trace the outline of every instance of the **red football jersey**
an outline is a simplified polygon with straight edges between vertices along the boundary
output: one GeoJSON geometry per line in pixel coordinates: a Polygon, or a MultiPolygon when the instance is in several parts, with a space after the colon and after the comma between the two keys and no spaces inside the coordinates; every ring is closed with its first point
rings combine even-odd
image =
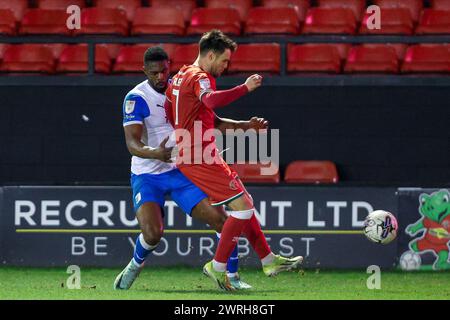
{"type": "MultiPolygon", "coordinates": [[[[171,104],[171,114],[167,117],[172,120],[176,133],[177,143],[180,142],[180,132],[176,129],[184,129],[190,132],[191,141],[183,141],[183,148],[190,148],[193,156],[194,154],[194,146],[197,146],[196,151],[202,151],[209,145],[215,142],[214,136],[208,137],[204,142],[204,132],[209,129],[214,129],[215,115],[212,110],[201,102],[202,95],[209,92],[216,91],[216,83],[214,78],[197,66],[191,65],[184,65],[180,70],[173,78],[171,83],[166,90],[166,98],[171,104]],[[197,125],[197,127],[201,126],[201,130],[194,130],[195,121],[201,121],[197,125]]],[[[180,157],[184,151],[180,149],[180,157]]],[[[210,147],[215,149],[215,145],[210,147]]]]}

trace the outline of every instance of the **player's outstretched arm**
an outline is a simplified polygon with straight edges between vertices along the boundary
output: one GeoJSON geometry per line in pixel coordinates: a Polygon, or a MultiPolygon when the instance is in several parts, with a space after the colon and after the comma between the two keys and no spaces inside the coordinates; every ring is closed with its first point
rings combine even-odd
{"type": "Polygon", "coordinates": [[[141,140],[143,130],[143,126],[140,124],[132,124],[124,127],[125,137],[127,147],[131,155],[143,158],[152,159],[156,159],[165,162],[171,162],[171,153],[173,148],[167,148],[166,144],[169,138],[169,136],[162,140],[158,148],[152,148],[142,143],[141,140]]]}
{"type": "Polygon", "coordinates": [[[219,129],[222,133],[226,133],[226,130],[229,129],[234,130],[241,129],[245,131],[249,129],[253,129],[257,131],[267,129],[270,123],[266,119],[257,117],[252,117],[249,121],[241,120],[235,120],[226,118],[222,118],[216,115],[215,116],[215,128],[219,129]]]}
{"type": "Polygon", "coordinates": [[[256,74],[251,76],[246,80],[244,84],[240,85],[228,90],[222,90],[214,91],[206,93],[201,96],[201,101],[208,107],[212,109],[220,107],[225,106],[235,101],[246,94],[253,91],[259,87],[262,83],[262,77],[256,74]]]}

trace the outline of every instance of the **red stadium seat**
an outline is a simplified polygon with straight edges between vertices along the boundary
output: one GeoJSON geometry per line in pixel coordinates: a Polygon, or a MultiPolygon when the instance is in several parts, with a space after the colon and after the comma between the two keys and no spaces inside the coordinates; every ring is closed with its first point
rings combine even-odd
{"type": "Polygon", "coordinates": [[[81,21],[82,29],[74,31],[77,34],[116,34],[125,36],[128,35],[128,22],[126,17],[125,12],[119,9],[97,8],[86,8],[82,10],[81,17],[81,21]]]}
{"type": "Polygon", "coordinates": [[[302,22],[305,20],[306,14],[307,11],[310,6],[309,0],[262,0],[264,1],[262,3],[264,7],[272,8],[279,7],[291,7],[295,9],[297,13],[299,21],[302,22]]]}
{"type": "Polygon", "coordinates": [[[338,48],[331,44],[304,44],[302,45],[298,45],[292,46],[288,52],[288,64],[287,69],[289,73],[296,72],[294,73],[303,72],[317,72],[336,73],[340,73],[341,67],[341,57],[338,48]]]}
{"type": "Polygon", "coordinates": [[[140,7],[141,7],[141,0],[95,0],[94,5],[99,8],[120,9],[126,12],[126,14],[128,21],[133,21],[135,14],[136,9],[140,7]]]}
{"type": "MultiPolygon", "coordinates": [[[[62,73],[73,73],[88,72],[88,46],[85,44],[81,44],[77,45],[70,45],[65,48],[61,54],[59,60],[57,67],[57,72],[62,73]]],[[[111,66],[111,60],[107,48],[103,45],[97,45],[95,52],[95,71],[99,73],[109,73],[111,66]]]]}
{"type": "Polygon", "coordinates": [[[172,57],[178,44],[172,43],[161,43],[156,45],[161,46],[168,55],[170,60],[171,60],[172,57]]]}
{"type": "Polygon", "coordinates": [[[330,161],[294,161],[289,164],[286,169],[284,181],[288,183],[302,183],[329,184],[338,182],[338,175],[336,167],[334,163],[330,161]]]}
{"type": "Polygon", "coordinates": [[[380,29],[368,29],[367,24],[368,19],[372,14],[365,14],[359,33],[362,34],[400,34],[409,35],[413,34],[414,24],[410,14],[410,10],[403,8],[387,8],[382,10],[382,21],[380,29]]]}
{"type": "Polygon", "coordinates": [[[402,73],[450,73],[450,51],[446,45],[414,45],[409,47],[406,53],[405,59],[401,69],[402,73]]]}
{"type": "Polygon", "coordinates": [[[117,56],[115,64],[113,68],[113,72],[120,73],[126,73],[143,72],[144,58],[144,54],[149,47],[156,44],[140,44],[138,45],[129,45],[121,47],[117,56]]]}
{"type": "Polygon", "coordinates": [[[420,20],[419,24],[416,30],[416,34],[450,34],[450,11],[443,10],[425,9],[422,14],[420,20]]]}
{"type": "Polygon", "coordinates": [[[338,8],[334,9],[312,8],[308,10],[303,31],[304,34],[355,34],[357,24],[356,19],[353,13],[350,9],[340,9],[338,8]]]}
{"type": "Polygon", "coordinates": [[[52,51],[44,45],[32,44],[24,44],[22,45],[10,45],[5,51],[3,55],[3,60],[0,69],[1,72],[28,73],[54,73],[55,63],[52,51]]]}
{"type": "Polygon", "coordinates": [[[175,8],[179,10],[183,13],[184,20],[187,24],[190,21],[192,12],[197,6],[196,1],[194,0],[152,0],[151,3],[152,7],[156,8],[167,7],[171,8],[175,8]]]}
{"type": "Polygon", "coordinates": [[[431,8],[435,9],[436,10],[445,10],[449,11],[450,9],[450,1],[446,0],[431,0],[431,8]]]}
{"type": "Polygon", "coordinates": [[[102,44],[100,45],[106,49],[111,60],[115,60],[118,55],[119,51],[122,46],[121,44],[102,44]]]}
{"type": "Polygon", "coordinates": [[[248,73],[253,72],[274,74],[280,72],[280,45],[275,43],[270,44],[264,43],[266,44],[245,44],[239,45],[236,51],[232,56],[230,66],[228,72],[231,73],[248,73]]]}
{"type": "MultiPolygon", "coordinates": [[[[325,44],[330,45],[336,48],[338,51],[340,58],[341,62],[342,61],[346,60],[348,52],[350,49],[352,45],[348,43],[321,43],[321,45],[325,44]]],[[[296,44],[290,43],[288,43],[287,46],[288,53],[289,53],[292,47],[296,46],[296,44]]],[[[318,44],[320,43],[316,43],[314,44],[318,44]]]]}
{"type": "Polygon", "coordinates": [[[113,68],[113,72],[118,73],[142,73],[144,62],[144,55],[146,51],[149,47],[156,46],[161,46],[168,54],[170,59],[172,57],[172,53],[175,45],[171,44],[162,44],[146,43],[148,44],[143,44],[122,46],[120,49],[116,59],[116,62],[113,68]]]}
{"type": "Polygon", "coordinates": [[[344,72],[349,73],[398,73],[399,66],[398,61],[397,54],[394,48],[386,45],[380,45],[367,47],[363,45],[352,47],[348,55],[347,62],[344,68],[344,72]]]}
{"type": "Polygon", "coordinates": [[[54,34],[69,35],[72,33],[70,29],[67,28],[66,24],[68,16],[65,10],[60,10],[33,9],[29,9],[25,14],[22,20],[21,25],[19,29],[19,34],[54,34]]]}
{"type": "Polygon", "coordinates": [[[278,184],[280,181],[280,173],[277,165],[274,169],[275,172],[271,174],[263,174],[262,169],[271,167],[268,165],[264,165],[260,163],[253,164],[251,163],[247,163],[241,164],[237,163],[230,166],[238,175],[240,179],[244,183],[259,183],[278,184]]]}
{"type": "Polygon", "coordinates": [[[38,0],[37,3],[37,7],[41,9],[54,10],[66,10],[71,5],[76,5],[81,8],[82,8],[86,7],[85,0],[38,0]]]}
{"type": "Polygon", "coordinates": [[[16,32],[16,20],[12,11],[10,10],[4,9],[0,9],[0,34],[9,35],[14,35],[16,32]]]}
{"type": "Polygon", "coordinates": [[[386,8],[405,8],[409,10],[411,14],[411,18],[412,18],[414,22],[418,22],[420,14],[423,8],[423,0],[374,0],[374,4],[379,6],[382,10],[386,8]]]}
{"type": "MultiPolygon", "coordinates": [[[[407,44],[397,43],[388,43],[386,44],[382,44],[384,46],[390,47],[394,49],[398,60],[401,61],[404,59],[408,46],[407,44]]],[[[368,48],[381,46],[379,45],[381,44],[374,43],[370,44],[364,44],[364,47],[368,48]]]]}
{"type": "Polygon", "coordinates": [[[333,43],[332,46],[334,46],[338,50],[340,58],[343,61],[347,59],[348,53],[352,45],[348,43],[333,43]]]}
{"type": "Polygon", "coordinates": [[[366,0],[318,0],[319,7],[322,8],[334,9],[339,8],[346,8],[351,9],[354,14],[357,21],[361,21],[361,19],[366,8],[366,0]]]}
{"type": "Polygon", "coordinates": [[[258,7],[256,8],[252,8],[249,12],[247,22],[245,29],[245,34],[298,34],[299,32],[300,25],[295,8],[272,8],[258,7]]]}
{"type": "Polygon", "coordinates": [[[0,0],[0,9],[7,9],[11,10],[14,14],[16,21],[21,21],[25,11],[27,10],[28,6],[28,1],[26,0],[0,0]]]}
{"type": "Polygon", "coordinates": [[[10,45],[8,44],[0,43],[0,62],[3,58],[3,55],[5,51],[10,45]]]}
{"type": "Polygon", "coordinates": [[[234,9],[224,8],[198,8],[193,11],[190,26],[188,27],[187,34],[192,35],[197,34],[201,34],[215,28],[219,29],[223,32],[227,34],[236,35],[240,35],[241,31],[241,24],[239,15],[238,11],[234,9]]]}
{"type": "Polygon", "coordinates": [[[48,43],[50,44],[45,44],[44,46],[50,49],[52,53],[55,60],[55,61],[58,60],[62,52],[68,45],[63,43],[48,43]]]}
{"type": "Polygon", "coordinates": [[[179,71],[183,65],[190,65],[195,61],[198,56],[199,52],[199,48],[197,43],[193,44],[179,45],[175,48],[172,58],[171,67],[171,73],[175,73],[179,71]]]}
{"type": "Polygon", "coordinates": [[[236,9],[239,13],[240,19],[241,21],[245,21],[247,19],[248,13],[252,6],[252,0],[206,0],[205,5],[208,8],[227,8],[236,9]]]}
{"type": "Polygon", "coordinates": [[[185,32],[185,25],[183,15],[181,11],[175,8],[163,7],[165,8],[140,8],[136,11],[136,15],[132,25],[131,33],[135,35],[138,34],[166,34],[183,35],[185,32]]]}

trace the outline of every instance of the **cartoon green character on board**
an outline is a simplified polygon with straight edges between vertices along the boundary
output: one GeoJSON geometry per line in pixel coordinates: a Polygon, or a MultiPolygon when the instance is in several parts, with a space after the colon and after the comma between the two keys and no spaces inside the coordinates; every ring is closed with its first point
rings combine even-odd
{"type": "Polygon", "coordinates": [[[419,197],[420,202],[419,211],[422,216],[416,223],[408,225],[406,229],[406,233],[413,237],[423,230],[422,237],[414,239],[409,243],[410,249],[416,253],[421,253],[429,251],[435,254],[437,258],[432,266],[421,266],[420,269],[445,270],[450,270],[449,253],[450,250],[448,244],[450,241],[450,192],[444,189],[430,194],[421,194],[419,197]]]}

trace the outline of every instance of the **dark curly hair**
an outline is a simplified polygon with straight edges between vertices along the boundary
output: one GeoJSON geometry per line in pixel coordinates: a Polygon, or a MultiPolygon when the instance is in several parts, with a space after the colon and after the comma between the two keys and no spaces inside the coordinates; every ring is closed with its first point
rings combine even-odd
{"type": "Polygon", "coordinates": [[[168,54],[167,54],[163,48],[158,46],[154,46],[147,49],[144,55],[144,65],[146,65],[151,62],[169,60],[168,54]]]}
{"type": "Polygon", "coordinates": [[[216,29],[215,29],[208,32],[204,33],[199,42],[200,55],[204,56],[208,52],[212,50],[215,53],[221,55],[226,49],[230,49],[233,52],[237,49],[237,44],[221,31],[216,29]]]}

